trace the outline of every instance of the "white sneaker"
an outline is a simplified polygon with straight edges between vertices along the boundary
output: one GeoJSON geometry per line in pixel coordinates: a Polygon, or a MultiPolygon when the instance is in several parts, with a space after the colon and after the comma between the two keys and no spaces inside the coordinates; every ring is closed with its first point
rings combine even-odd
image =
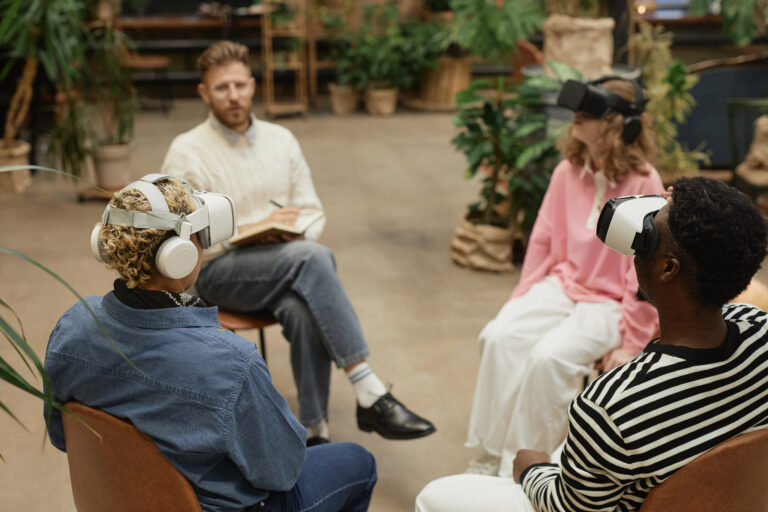
{"type": "Polygon", "coordinates": [[[500,465],[500,457],[486,452],[481,456],[471,461],[467,469],[464,473],[467,474],[473,474],[493,476],[497,476],[500,465]]]}

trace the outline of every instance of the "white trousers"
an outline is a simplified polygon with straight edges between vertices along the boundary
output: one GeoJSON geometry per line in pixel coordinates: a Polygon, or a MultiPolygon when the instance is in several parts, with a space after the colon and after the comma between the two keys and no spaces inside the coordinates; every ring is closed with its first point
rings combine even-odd
{"type": "MultiPolygon", "coordinates": [[[[431,482],[420,492],[416,499],[415,512],[536,512],[520,485],[515,483],[511,478],[504,478],[489,476],[469,474],[460,474],[441,478],[431,482]]],[[[564,442],[551,454],[551,460],[554,464],[559,462],[564,442]]]]}
{"type": "Polygon", "coordinates": [[[551,452],[564,440],[567,432],[567,407],[580,391],[584,377],[592,372],[595,361],[620,344],[619,326],[621,306],[612,300],[594,303],[576,302],[567,297],[557,277],[548,276],[536,284],[525,294],[506,303],[495,318],[480,333],[481,360],[469,425],[467,447],[482,445],[487,452],[501,457],[499,476],[511,478],[513,461],[518,449],[530,449],[551,452]]]}

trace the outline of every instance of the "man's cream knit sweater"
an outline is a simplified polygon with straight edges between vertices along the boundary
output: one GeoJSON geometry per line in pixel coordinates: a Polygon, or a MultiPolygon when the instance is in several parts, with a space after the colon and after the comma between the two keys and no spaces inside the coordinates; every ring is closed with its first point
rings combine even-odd
{"type": "MultiPolygon", "coordinates": [[[[171,144],[162,167],[164,173],[183,178],[195,188],[229,195],[235,202],[238,226],[261,221],[277,208],[270,200],[282,205],[300,208],[302,218],[322,210],[322,205],[315,191],[309,168],[296,139],[289,130],[281,126],[256,119],[253,115],[251,125],[244,134],[228,129],[211,114],[205,121],[189,131],[177,136],[171,144]]],[[[326,222],[324,217],[308,228],[305,237],[309,239],[318,239],[326,222]]]]}

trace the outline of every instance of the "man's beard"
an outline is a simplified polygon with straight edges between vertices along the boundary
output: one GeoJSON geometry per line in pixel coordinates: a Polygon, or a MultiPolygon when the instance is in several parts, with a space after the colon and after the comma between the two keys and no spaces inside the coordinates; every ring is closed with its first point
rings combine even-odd
{"type": "Polygon", "coordinates": [[[635,296],[638,301],[651,303],[650,302],[645,294],[638,288],[637,292],[636,292],[635,296]]]}
{"type": "Polygon", "coordinates": [[[250,104],[238,112],[244,113],[244,117],[238,117],[237,119],[233,119],[228,113],[227,109],[211,109],[214,116],[225,126],[233,130],[237,129],[245,122],[250,121],[251,108],[250,104]]]}

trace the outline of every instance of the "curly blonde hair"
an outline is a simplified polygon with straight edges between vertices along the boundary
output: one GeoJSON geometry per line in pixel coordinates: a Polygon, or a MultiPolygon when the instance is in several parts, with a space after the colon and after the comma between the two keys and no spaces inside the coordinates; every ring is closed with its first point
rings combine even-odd
{"type": "MultiPolygon", "coordinates": [[[[599,140],[598,161],[591,164],[597,169],[601,169],[608,179],[617,183],[621,181],[630,169],[642,175],[649,174],[648,165],[655,165],[657,149],[650,116],[645,111],[638,116],[642,124],[642,129],[637,139],[630,144],[625,144],[621,137],[624,121],[624,116],[617,112],[612,112],[602,119],[603,124],[599,140]]],[[[561,138],[557,146],[564,157],[574,164],[580,166],[584,165],[589,156],[587,146],[572,135],[572,126],[561,138]]],[[[619,80],[612,80],[601,84],[609,91],[629,101],[635,101],[635,92],[634,87],[630,82],[619,80]]]]}
{"type": "MultiPolygon", "coordinates": [[[[157,250],[164,241],[176,234],[172,231],[136,228],[117,225],[104,225],[100,223],[99,239],[100,253],[109,268],[115,269],[129,288],[141,287],[150,279],[156,270],[155,259],[157,250]]],[[[161,191],[166,200],[170,211],[177,214],[193,212],[197,206],[186,187],[178,181],[167,179],[155,183],[161,191]]],[[[146,211],[151,209],[149,202],[143,194],[136,189],[127,188],[117,192],[110,202],[112,208],[146,211]]]]}

